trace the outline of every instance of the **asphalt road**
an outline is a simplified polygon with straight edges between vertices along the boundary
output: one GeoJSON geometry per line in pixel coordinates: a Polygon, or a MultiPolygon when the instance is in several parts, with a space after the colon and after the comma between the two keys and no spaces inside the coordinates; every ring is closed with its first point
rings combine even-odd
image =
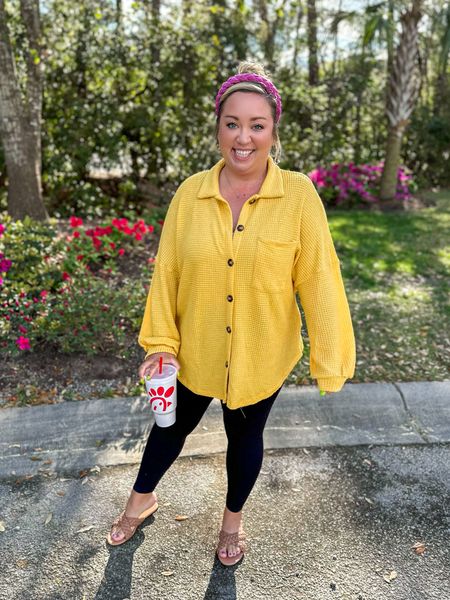
{"type": "Polygon", "coordinates": [[[226,570],[213,556],[226,488],[224,454],[179,458],[158,486],[160,508],[128,543],[112,549],[104,541],[110,522],[122,508],[138,466],[96,467],[82,478],[40,474],[29,479],[7,480],[0,483],[0,515],[5,530],[0,535],[2,554],[0,593],[1,600],[126,600],[198,600],[202,599],[289,600],[299,599],[316,600],[447,600],[450,596],[450,444],[352,446],[267,451],[261,474],[245,508],[244,524],[249,534],[249,549],[240,566],[226,570]],[[418,541],[424,545],[424,552],[417,554],[413,547],[418,541]],[[181,522],[174,519],[179,514],[189,517],[181,522]]]}

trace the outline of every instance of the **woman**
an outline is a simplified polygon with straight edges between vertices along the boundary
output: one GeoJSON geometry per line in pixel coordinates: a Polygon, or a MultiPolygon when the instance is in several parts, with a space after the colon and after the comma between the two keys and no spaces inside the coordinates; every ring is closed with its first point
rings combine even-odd
{"type": "Polygon", "coordinates": [[[147,356],[139,370],[140,378],[155,373],[160,358],[179,369],[177,417],[175,425],[165,428],[153,426],[127,507],[115,521],[107,541],[115,545],[127,542],[141,522],[158,508],[155,485],[180,453],[187,435],[195,428],[213,398],[220,399],[228,442],[226,461],[228,489],[217,551],[218,559],[225,565],[237,564],[245,552],[245,535],[242,525],[242,509],[260,472],[263,456],[263,430],[271,408],[285,380],[302,355],[301,320],[295,296],[298,292],[305,314],[311,348],[310,369],[322,391],[337,392],[355,372],[355,344],[351,318],[340,271],[340,265],[328,227],[326,213],[310,179],[303,174],[282,170],[276,164],[280,151],[278,128],[282,107],[280,94],[258,64],[241,62],[237,75],[224,82],[216,97],[216,138],[222,157],[211,169],[195,174],[182,183],[171,202],[164,225],[139,338],[147,356]]]}

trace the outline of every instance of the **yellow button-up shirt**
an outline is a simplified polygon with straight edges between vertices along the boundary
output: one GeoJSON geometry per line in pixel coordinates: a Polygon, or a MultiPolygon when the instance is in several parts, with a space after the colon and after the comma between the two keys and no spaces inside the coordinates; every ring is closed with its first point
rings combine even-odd
{"type": "Polygon", "coordinates": [[[353,377],[355,366],[355,343],[351,317],[337,257],[322,202],[309,178],[303,174],[280,169],[269,156],[267,174],[259,192],[244,202],[234,233],[231,208],[219,191],[219,174],[225,163],[223,158],[210,169],[191,176],[180,185],[170,204],[163,228],[138,342],[148,354],[166,352],[176,355],[180,364],[179,380],[194,393],[217,398],[233,409],[253,404],[268,397],[278,389],[302,356],[301,317],[296,298],[297,292],[304,311],[310,344],[310,370],[320,389],[327,391],[339,391],[347,378],[353,377]]]}

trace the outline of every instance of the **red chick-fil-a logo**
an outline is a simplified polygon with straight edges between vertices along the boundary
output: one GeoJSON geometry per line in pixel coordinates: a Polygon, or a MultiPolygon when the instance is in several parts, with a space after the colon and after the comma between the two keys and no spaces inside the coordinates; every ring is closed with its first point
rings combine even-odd
{"type": "Polygon", "coordinates": [[[150,398],[150,404],[153,411],[155,411],[159,409],[163,412],[167,411],[168,407],[172,405],[172,402],[167,399],[173,394],[174,390],[174,386],[169,387],[165,392],[164,387],[160,385],[157,389],[151,388],[147,391],[150,398]]]}

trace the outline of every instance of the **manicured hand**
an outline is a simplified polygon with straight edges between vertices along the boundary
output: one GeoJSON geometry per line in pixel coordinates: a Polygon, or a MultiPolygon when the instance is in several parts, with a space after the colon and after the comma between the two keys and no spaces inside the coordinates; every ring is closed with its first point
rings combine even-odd
{"type": "Polygon", "coordinates": [[[177,370],[180,370],[180,365],[177,359],[173,354],[165,352],[158,353],[152,354],[146,358],[139,368],[139,375],[142,380],[146,376],[150,378],[158,371],[159,365],[159,358],[162,357],[163,359],[163,364],[170,364],[175,366],[177,370]]]}

